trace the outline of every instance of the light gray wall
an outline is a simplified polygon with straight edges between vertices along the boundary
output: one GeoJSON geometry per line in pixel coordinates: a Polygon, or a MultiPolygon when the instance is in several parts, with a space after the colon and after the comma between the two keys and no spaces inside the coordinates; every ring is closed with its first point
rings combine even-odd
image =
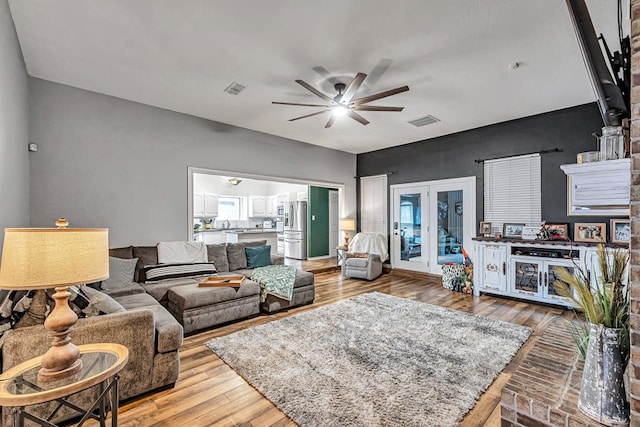
{"type": "Polygon", "coordinates": [[[3,230],[7,227],[24,227],[29,225],[29,155],[27,150],[28,136],[29,107],[28,100],[28,78],[26,73],[21,50],[19,46],[8,4],[6,0],[0,0],[0,254],[1,254],[4,234],[3,230]]]}
{"type": "Polygon", "coordinates": [[[345,215],[356,214],[355,172],[357,156],[231,126],[41,80],[31,79],[31,141],[39,144],[39,150],[31,159],[31,226],[49,226],[60,216],[65,216],[73,227],[108,227],[110,231],[110,246],[153,244],[159,241],[183,240],[187,239],[187,175],[189,166],[212,169],[345,184],[345,215]]]}

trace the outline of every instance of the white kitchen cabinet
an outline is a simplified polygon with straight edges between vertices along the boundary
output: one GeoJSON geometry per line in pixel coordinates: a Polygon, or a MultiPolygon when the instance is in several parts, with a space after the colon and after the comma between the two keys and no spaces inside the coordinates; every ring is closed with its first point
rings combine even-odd
{"type": "Polygon", "coordinates": [[[249,203],[249,217],[266,217],[266,196],[250,196],[249,203]]]}
{"type": "Polygon", "coordinates": [[[217,244],[224,243],[224,237],[222,232],[220,231],[203,231],[199,233],[202,235],[202,241],[206,244],[217,244]]]}
{"type": "Polygon", "coordinates": [[[200,217],[204,216],[205,206],[204,198],[204,194],[202,193],[194,193],[193,198],[193,216],[196,217],[200,217]]]}
{"type": "Polygon", "coordinates": [[[478,253],[479,261],[478,265],[479,271],[473,272],[480,291],[492,291],[507,292],[507,246],[498,244],[486,244],[479,247],[478,253]]]}
{"type": "Polygon", "coordinates": [[[608,216],[629,215],[630,193],[630,159],[620,159],[578,164],[560,165],[567,176],[568,186],[567,198],[569,215],[604,215],[608,216]]]}
{"type": "Polygon", "coordinates": [[[307,191],[297,192],[297,201],[308,201],[308,193],[307,191]]]}
{"type": "Polygon", "coordinates": [[[266,206],[267,204],[267,216],[272,217],[278,216],[277,215],[277,208],[278,204],[277,199],[277,195],[272,195],[274,196],[268,196],[266,206]]]}
{"type": "Polygon", "coordinates": [[[218,198],[216,194],[204,193],[204,216],[211,217],[218,217],[218,198]]]}

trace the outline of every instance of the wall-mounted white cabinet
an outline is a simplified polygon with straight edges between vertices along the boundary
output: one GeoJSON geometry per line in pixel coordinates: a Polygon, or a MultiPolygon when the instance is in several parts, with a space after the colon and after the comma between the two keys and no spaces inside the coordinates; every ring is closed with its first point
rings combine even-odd
{"type": "Polygon", "coordinates": [[[194,193],[193,198],[193,216],[196,217],[200,217],[204,216],[204,205],[205,207],[204,198],[204,194],[202,193],[194,193]]]}
{"type": "Polygon", "coordinates": [[[560,165],[567,176],[568,185],[567,189],[568,215],[605,215],[610,216],[629,215],[630,193],[630,159],[620,159],[578,164],[560,165]]]}
{"type": "Polygon", "coordinates": [[[250,196],[249,201],[249,217],[266,217],[266,203],[267,197],[263,196],[250,196]]]}
{"type": "Polygon", "coordinates": [[[266,200],[266,210],[267,216],[272,217],[278,216],[277,215],[277,209],[278,205],[277,200],[277,195],[272,195],[274,196],[268,196],[266,200]]]}
{"type": "Polygon", "coordinates": [[[214,194],[206,193],[204,195],[204,216],[211,217],[218,217],[218,196],[214,194]]]}
{"type": "Polygon", "coordinates": [[[209,193],[194,193],[193,199],[193,217],[216,217],[218,214],[218,199],[217,195],[209,193]]]}
{"type": "Polygon", "coordinates": [[[304,192],[298,192],[297,195],[297,201],[308,201],[308,192],[306,191],[302,191],[304,192]]]}

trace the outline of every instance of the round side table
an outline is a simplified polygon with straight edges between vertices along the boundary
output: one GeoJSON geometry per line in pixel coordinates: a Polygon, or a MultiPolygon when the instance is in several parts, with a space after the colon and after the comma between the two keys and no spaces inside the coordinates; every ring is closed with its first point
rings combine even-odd
{"type": "Polygon", "coordinates": [[[83,366],[81,371],[66,378],[48,382],[41,382],[37,380],[37,375],[40,368],[42,356],[34,358],[13,367],[0,375],[0,406],[5,407],[13,407],[14,426],[23,426],[25,418],[44,426],[53,426],[49,420],[62,405],[73,409],[83,415],[77,426],[80,426],[89,418],[98,420],[101,426],[105,426],[106,414],[106,408],[109,403],[109,393],[111,398],[112,426],[117,426],[118,394],[118,385],[119,373],[128,361],[128,350],[125,346],[118,344],[90,344],[78,346],[83,366]],[[97,385],[101,388],[97,399],[89,409],[83,409],[68,401],[68,396],[97,385]],[[38,404],[54,400],[59,403],[58,408],[45,419],[29,413],[25,410],[26,406],[38,404]],[[93,412],[98,406],[98,416],[93,412]]]}

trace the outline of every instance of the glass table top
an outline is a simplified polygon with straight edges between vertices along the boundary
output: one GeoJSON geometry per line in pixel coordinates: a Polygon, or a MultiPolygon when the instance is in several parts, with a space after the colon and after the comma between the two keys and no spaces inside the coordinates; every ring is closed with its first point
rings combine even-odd
{"type": "Polygon", "coordinates": [[[58,389],[73,384],[78,383],[84,380],[104,372],[114,365],[118,360],[118,355],[112,352],[96,352],[81,353],[80,358],[84,367],[79,372],[66,378],[53,381],[43,382],[38,381],[37,376],[41,366],[38,364],[20,373],[9,380],[5,388],[6,392],[13,395],[20,395],[36,393],[44,391],[58,389]]]}

